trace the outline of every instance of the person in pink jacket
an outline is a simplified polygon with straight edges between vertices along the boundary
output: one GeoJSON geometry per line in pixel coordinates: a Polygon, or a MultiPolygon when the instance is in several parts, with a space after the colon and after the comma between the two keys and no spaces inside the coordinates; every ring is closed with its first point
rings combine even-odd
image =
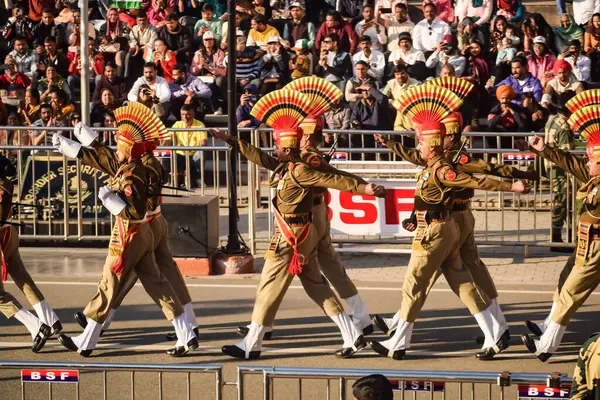
{"type": "Polygon", "coordinates": [[[542,36],[538,36],[533,39],[533,52],[527,55],[528,66],[529,72],[541,82],[542,87],[545,87],[546,83],[554,77],[554,73],[553,71],[556,58],[553,54],[551,54],[548,48],[545,37],[542,36]]]}
{"type": "Polygon", "coordinates": [[[423,0],[423,7],[428,3],[433,3],[436,5],[437,13],[436,18],[445,22],[451,25],[455,22],[455,11],[453,5],[453,0],[423,0]]]}
{"type": "Polygon", "coordinates": [[[489,23],[492,13],[494,4],[494,0],[462,0],[460,6],[457,10],[457,14],[460,22],[466,17],[470,17],[474,20],[476,25],[481,25],[489,23]]]}

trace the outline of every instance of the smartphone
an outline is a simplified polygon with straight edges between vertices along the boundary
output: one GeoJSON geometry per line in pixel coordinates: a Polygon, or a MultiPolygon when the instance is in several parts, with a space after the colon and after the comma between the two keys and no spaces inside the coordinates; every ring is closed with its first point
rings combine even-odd
{"type": "Polygon", "coordinates": [[[390,14],[392,13],[392,9],[390,8],[379,8],[379,11],[383,14],[390,14]]]}

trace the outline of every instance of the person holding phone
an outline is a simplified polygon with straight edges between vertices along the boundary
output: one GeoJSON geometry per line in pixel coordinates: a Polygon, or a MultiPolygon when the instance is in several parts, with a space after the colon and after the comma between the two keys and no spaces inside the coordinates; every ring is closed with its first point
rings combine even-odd
{"type": "Polygon", "coordinates": [[[374,6],[369,4],[363,5],[362,12],[363,20],[357,23],[355,28],[356,32],[359,37],[367,36],[371,37],[372,50],[382,51],[386,42],[387,44],[387,38],[384,26],[375,20],[374,6]]]}
{"type": "Polygon", "coordinates": [[[415,25],[409,18],[408,13],[408,6],[403,3],[397,3],[393,10],[393,14],[378,14],[378,20],[383,24],[387,31],[387,50],[391,52],[399,49],[399,43],[398,43],[400,34],[407,33],[410,35],[415,25]]]}

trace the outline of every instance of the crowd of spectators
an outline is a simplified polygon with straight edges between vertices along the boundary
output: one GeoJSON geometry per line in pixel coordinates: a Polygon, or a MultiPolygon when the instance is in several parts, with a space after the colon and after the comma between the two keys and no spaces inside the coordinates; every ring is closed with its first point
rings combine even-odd
{"type": "MultiPolygon", "coordinates": [[[[93,125],[104,127],[114,124],[113,110],[128,101],[139,101],[151,107],[168,125],[196,126],[208,114],[235,112],[240,127],[259,127],[259,123],[248,113],[258,98],[300,77],[316,75],[331,81],[344,92],[344,102],[324,115],[327,129],[412,129],[411,122],[397,116],[391,102],[409,88],[439,76],[459,76],[473,83],[476,87],[466,101],[462,123],[477,130],[508,131],[543,130],[548,118],[556,113],[557,98],[566,91],[577,92],[600,85],[600,12],[595,2],[573,2],[573,15],[558,9],[560,25],[552,28],[541,14],[526,11],[520,0],[425,0],[420,7],[408,6],[405,0],[336,1],[237,0],[235,16],[226,15],[226,0],[138,0],[128,1],[100,0],[89,2],[89,78],[93,125]],[[227,51],[236,51],[236,88],[241,97],[233,104],[227,104],[227,51]],[[236,23],[236,49],[228,49],[228,23],[236,23]],[[487,119],[486,127],[478,122],[487,119]]],[[[80,50],[81,14],[73,0],[7,0],[0,14],[3,27],[0,43],[0,58],[4,60],[0,74],[0,125],[68,126],[80,114],[81,57],[80,50]]],[[[48,142],[44,135],[33,131],[27,140],[35,144],[48,142]]],[[[373,139],[366,137],[351,145],[375,146],[373,139]]],[[[26,140],[20,135],[6,133],[5,142],[26,140]]]]}

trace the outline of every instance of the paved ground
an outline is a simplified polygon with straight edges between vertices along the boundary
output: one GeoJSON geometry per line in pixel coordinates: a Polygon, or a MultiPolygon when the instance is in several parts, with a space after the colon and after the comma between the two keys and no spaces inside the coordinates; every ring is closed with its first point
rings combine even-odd
{"type": "MultiPolygon", "coordinates": [[[[415,329],[414,345],[407,360],[399,362],[378,357],[372,351],[362,351],[356,359],[338,360],[331,355],[341,344],[340,336],[332,322],[310,301],[296,280],[286,297],[279,312],[274,341],[267,342],[262,359],[252,362],[241,362],[227,358],[220,353],[220,346],[239,341],[233,329],[250,318],[257,278],[255,274],[230,278],[212,277],[188,280],[202,332],[202,348],[189,357],[174,360],[163,353],[171,344],[163,341],[163,337],[171,328],[140,286],[134,288],[116,317],[112,329],[104,336],[98,349],[89,360],[65,351],[54,339],[49,341],[42,354],[35,355],[28,350],[30,338],[14,320],[4,321],[0,337],[0,360],[144,363],[223,363],[225,381],[235,381],[235,365],[259,365],[346,368],[430,369],[436,370],[562,372],[571,375],[579,346],[597,326],[597,314],[600,309],[600,293],[593,294],[570,325],[561,350],[548,364],[542,364],[526,352],[517,335],[524,332],[522,321],[529,319],[541,320],[548,311],[556,278],[566,256],[556,256],[544,249],[537,249],[533,257],[524,259],[521,251],[497,253],[497,247],[483,250],[484,258],[500,288],[502,306],[514,336],[511,348],[492,362],[478,362],[473,357],[477,349],[474,338],[479,333],[475,323],[444,283],[437,285],[427,302],[415,329]]],[[[93,294],[104,256],[104,250],[28,249],[22,251],[24,260],[63,322],[66,332],[80,332],[72,317],[74,312],[81,309],[93,294]]],[[[407,255],[344,255],[343,259],[371,313],[391,314],[399,307],[402,274],[407,262],[407,255]]],[[[0,375],[1,399],[20,399],[20,388],[17,371],[2,371],[0,375]]],[[[165,374],[163,378],[164,398],[185,398],[186,380],[182,374],[165,374]]],[[[158,398],[157,374],[136,374],[136,398],[158,398]]],[[[130,398],[130,375],[109,373],[109,398],[130,398]]],[[[97,373],[84,374],[80,398],[101,399],[102,375],[97,373]]],[[[195,398],[210,398],[213,388],[209,377],[198,376],[191,380],[195,398]]],[[[312,380],[303,384],[303,399],[324,399],[325,383],[312,380]]],[[[276,381],[275,388],[283,400],[297,398],[297,381],[276,381]]],[[[261,398],[260,377],[251,377],[244,384],[249,398],[261,398]]],[[[43,398],[48,395],[46,385],[28,385],[26,398],[43,398]]],[[[70,399],[70,385],[55,385],[53,398],[70,399]]],[[[224,391],[225,399],[234,398],[234,388],[227,386],[224,391]]],[[[23,299],[13,283],[7,283],[7,289],[23,299]]],[[[448,398],[459,398],[455,388],[449,387],[448,398]]]]}

